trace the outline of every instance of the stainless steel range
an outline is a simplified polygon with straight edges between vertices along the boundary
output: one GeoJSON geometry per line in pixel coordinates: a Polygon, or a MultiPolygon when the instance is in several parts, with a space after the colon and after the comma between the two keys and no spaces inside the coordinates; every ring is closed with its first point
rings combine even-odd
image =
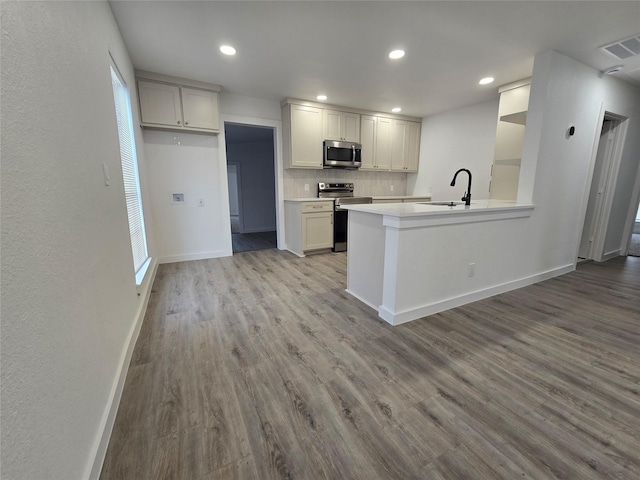
{"type": "Polygon", "coordinates": [[[333,251],[339,252],[347,250],[347,237],[348,211],[342,208],[341,205],[354,204],[367,204],[372,203],[372,197],[354,196],[354,183],[318,183],[318,198],[334,199],[334,244],[333,251]]]}

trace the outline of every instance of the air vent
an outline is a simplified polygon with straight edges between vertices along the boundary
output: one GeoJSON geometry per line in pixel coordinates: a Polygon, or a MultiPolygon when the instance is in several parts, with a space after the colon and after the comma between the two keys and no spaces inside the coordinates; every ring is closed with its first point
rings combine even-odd
{"type": "Polygon", "coordinates": [[[626,39],[617,41],[611,44],[600,47],[601,51],[610,55],[617,59],[622,60],[633,56],[640,55],[640,34],[633,36],[626,39]]]}

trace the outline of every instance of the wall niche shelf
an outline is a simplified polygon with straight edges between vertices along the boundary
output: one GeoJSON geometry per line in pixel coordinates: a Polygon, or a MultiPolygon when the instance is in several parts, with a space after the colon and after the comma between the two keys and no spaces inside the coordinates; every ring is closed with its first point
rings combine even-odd
{"type": "Polygon", "coordinates": [[[522,112],[511,113],[513,114],[504,115],[500,117],[500,121],[517,124],[522,125],[526,125],[527,111],[520,111],[522,112]]]}
{"type": "Polygon", "coordinates": [[[521,162],[521,158],[515,158],[511,159],[496,159],[494,162],[495,165],[503,165],[520,166],[521,162]]]}

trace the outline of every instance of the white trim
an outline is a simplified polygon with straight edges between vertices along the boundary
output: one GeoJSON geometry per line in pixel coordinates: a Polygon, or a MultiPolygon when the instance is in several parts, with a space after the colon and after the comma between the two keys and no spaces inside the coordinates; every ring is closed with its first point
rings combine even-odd
{"type": "Polygon", "coordinates": [[[345,291],[358,300],[371,308],[378,311],[378,307],[377,307],[363,298],[347,288],[345,291]]]}
{"type": "Polygon", "coordinates": [[[160,258],[159,263],[162,264],[180,262],[187,261],[208,259],[224,257],[231,256],[232,252],[225,250],[218,250],[216,251],[204,252],[193,254],[173,255],[165,256],[160,258]]]}
{"type": "Polygon", "coordinates": [[[84,478],[98,480],[103,466],[121,398],[123,389],[134,348],[136,344],[146,312],[154,279],[156,275],[159,262],[151,260],[151,273],[144,284],[144,295],[138,293],[143,297],[128,336],[127,345],[121,357],[119,372],[112,386],[108,401],[103,414],[98,431],[99,433],[96,437],[89,458],[94,460],[89,462],[84,478]]]}
{"type": "Polygon", "coordinates": [[[138,292],[138,294],[141,294],[142,286],[144,284],[144,280],[147,272],[152,261],[152,257],[148,257],[147,259],[136,273],[135,276],[135,280],[138,292]]]}
{"type": "Polygon", "coordinates": [[[576,269],[574,263],[568,265],[523,278],[466,294],[414,308],[400,312],[393,312],[383,305],[378,308],[378,315],[384,320],[393,325],[397,325],[467,304],[513,290],[528,286],[558,276],[568,273],[576,269]]]}
{"type": "Polygon", "coordinates": [[[621,255],[621,251],[622,250],[618,249],[613,251],[605,253],[604,253],[599,261],[604,262],[614,258],[621,255]]]}
{"type": "Polygon", "coordinates": [[[276,212],[277,234],[277,248],[284,251],[286,248],[284,244],[285,235],[284,214],[284,183],[282,149],[282,121],[278,120],[226,114],[220,114],[221,127],[220,142],[220,159],[226,171],[227,154],[226,153],[226,140],[224,134],[224,126],[225,122],[245,125],[271,127],[274,129],[274,152],[276,191],[276,212]]]}

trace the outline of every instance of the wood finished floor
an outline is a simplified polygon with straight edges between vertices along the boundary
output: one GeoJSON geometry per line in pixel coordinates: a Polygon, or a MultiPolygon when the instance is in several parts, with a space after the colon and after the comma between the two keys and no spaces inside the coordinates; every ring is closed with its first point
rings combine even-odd
{"type": "Polygon", "coordinates": [[[240,254],[227,258],[160,265],[149,307],[132,360],[100,479],[368,479],[640,479],[640,258],[621,257],[603,264],[587,263],[567,275],[396,327],[385,325],[370,309],[346,294],[346,255],[334,254],[302,258],[275,249],[240,254]]]}

